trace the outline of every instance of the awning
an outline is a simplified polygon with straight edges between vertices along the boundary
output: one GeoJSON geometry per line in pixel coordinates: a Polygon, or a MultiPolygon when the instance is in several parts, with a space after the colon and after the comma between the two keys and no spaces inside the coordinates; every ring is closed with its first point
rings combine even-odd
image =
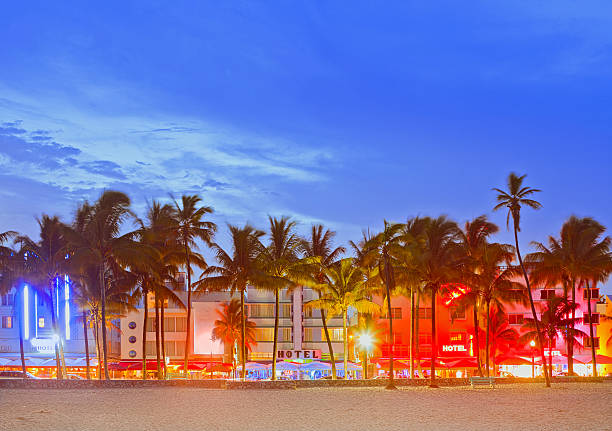
{"type": "Polygon", "coordinates": [[[322,371],[331,370],[332,367],[330,363],[323,362],[319,361],[311,361],[313,362],[306,363],[301,366],[302,371],[313,371],[317,370],[322,371]]]}
{"type": "Polygon", "coordinates": [[[531,360],[526,359],[522,357],[516,356],[505,356],[503,357],[499,357],[495,358],[495,364],[498,365],[532,365],[532,364],[531,360]]]}
{"type": "MultiPolygon", "coordinates": [[[[401,370],[408,369],[410,368],[409,359],[408,361],[402,360],[394,360],[393,362],[393,366],[394,370],[401,370]]],[[[390,360],[386,359],[380,359],[376,361],[378,368],[385,369],[389,369],[390,360]]],[[[416,366],[416,361],[415,363],[415,368],[416,366]]]]}
{"type": "MultiPolygon", "coordinates": [[[[599,366],[599,364],[606,365],[612,364],[612,357],[607,356],[598,354],[596,356],[596,362],[599,366]]],[[[592,362],[592,355],[579,355],[579,362],[587,364],[591,364],[592,362]]],[[[575,355],[574,360],[576,360],[577,359],[575,355]]]]}
{"type": "Polygon", "coordinates": [[[205,371],[210,373],[213,372],[230,372],[232,369],[232,365],[228,363],[212,363],[208,365],[207,365],[205,369],[205,371]]]}
{"type": "Polygon", "coordinates": [[[471,357],[465,357],[467,358],[463,358],[447,362],[446,363],[446,367],[451,368],[474,368],[478,367],[478,365],[476,359],[471,357]]]}
{"type": "MultiPolygon", "coordinates": [[[[255,362],[247,362],[245,365],[245,369],[248,371],[260,371],[267,370],[271,368],[271,365],[264,364],[255,362]]],[[[238,370],[242,370],[242,366],[240,364],[237,368],[238,370]]]]}
{"type": "MultiPolygon", "coordinates": [[[[348,371],[362,371],[363,367],[354,363],[350,362],[349,361],[347,367],[348,371]]],[[[336,369],[339,370],[344,370],[344,363],[343,361],[341,362],[336,362],[336,369]]]]}

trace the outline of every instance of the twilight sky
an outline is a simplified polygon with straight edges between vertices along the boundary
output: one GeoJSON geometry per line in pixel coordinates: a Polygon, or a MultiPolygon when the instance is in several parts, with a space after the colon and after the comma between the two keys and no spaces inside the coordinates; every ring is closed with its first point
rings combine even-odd
{"type": "MultiPolygon", "coordinates": [[[[362,228],[380,229],[383,218],[402,222],[409,216],[447,214],[460,222],[485,213],[504,226],[506,214],[490,214],[495,199],[491,187],[503,185],[509,170],[528,174],[527,184],[541,189],[542,211],[524,211],[522,245],[555,234],[569,215],[591,216],[612,227],[610,162],[612,158],[612,5],[607,1],[580,2],[560,0],[553,2],[425,1],[371,2],[209,2],[119,2],[107,1],[95,7],[81,2],[12,2],[3,6],[4,19],[0,31],[0,228],[36,234],[35,216],[47,211],[69,220],[80,201],[95,198],[103,188],[121,189],[132,197],[136,210],[143,214],[148,199],[167,199],[169,194],[198,193],[216,209],[215,222],[252,223],[266,228],[266,215],[295,215],[306,229],[311,222],[322,222],[338,231],[338,240],[358,239],[362,228]]],[[[227,233],[222,226],[218,239],[226,243],[227,233]]],[[[498,240],[511,241],[504,228],[498,240]]]]}

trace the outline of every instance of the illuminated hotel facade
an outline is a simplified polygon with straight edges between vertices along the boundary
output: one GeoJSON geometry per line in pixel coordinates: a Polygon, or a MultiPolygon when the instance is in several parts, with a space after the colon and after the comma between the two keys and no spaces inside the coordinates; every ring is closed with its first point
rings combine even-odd
{"type": "MultiPolygon", "coordinates": [[[[25,359],[27,367],[36,367],[38,371],[48,374],[53,372],[52,368],[55,364],[55,341],[60,339],[67,362],[76,366],[85,364],[85,347],[82,311],[76,303],[68,276],[56,279],[52,302],[48,292],[42,292],[26,284],[18,288],[14,288],[7,294],[0,297],[0,367],[18,363],[20,367],[20,331],[23,338],[25,359]],[[53,330],[51,310],[55,306],[58,334],[53,330]]],[[[118,354],[120,341],[116,331],[109,331],[109,352],[118,354]]],[[[94,333],[88,328],[88,336],[90,357],[95,358],[96,354],[94,333]]]]}

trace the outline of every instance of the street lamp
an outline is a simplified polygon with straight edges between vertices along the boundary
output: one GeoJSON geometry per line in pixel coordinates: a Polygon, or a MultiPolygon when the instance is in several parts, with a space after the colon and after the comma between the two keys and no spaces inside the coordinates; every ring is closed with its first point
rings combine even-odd
{"type": "Polygon", "coordinates": [[[535,359],[534,355],[535,347],[535,341],[533,340],[531,340],[529,344],[530,344],[532,357],[532,378],[536,377],[535,376],[535,359]]]}
{"type": "Polygon", "coordinates": [[[361,350],[365,351],[364,360],[364,378],[366,379],[368,378],[367,373],[367,369],[368,365],[367,362],[368,354],[372,351],[374,344],[374,339],[373,335],[369,332],[366,331],[359,334],[358,339],[358,343],[361,349],[361,350]]]}

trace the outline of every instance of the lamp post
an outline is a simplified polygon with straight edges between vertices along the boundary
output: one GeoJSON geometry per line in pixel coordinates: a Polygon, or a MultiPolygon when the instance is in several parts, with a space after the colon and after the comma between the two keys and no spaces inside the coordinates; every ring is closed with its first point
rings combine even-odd
{"type": "Polygon", "coordinates": [[[534,340],[531,340],[529,344],[530,344],[532,357],[532,378],[535,378],[535,358],[534,354],[535,342],[534,340]]]}
{"type": "Polygon", "coordinates": [[[367,370],[368,364],[367,362],[368,356],[372,349],[374,344],[374,339],[371,333],[367,332],[363,332],[359,334],[358,343],[361,348],[365,353],[364,358],[364,378],[366,379],[368,378],[367,374],[367,370]]]}

